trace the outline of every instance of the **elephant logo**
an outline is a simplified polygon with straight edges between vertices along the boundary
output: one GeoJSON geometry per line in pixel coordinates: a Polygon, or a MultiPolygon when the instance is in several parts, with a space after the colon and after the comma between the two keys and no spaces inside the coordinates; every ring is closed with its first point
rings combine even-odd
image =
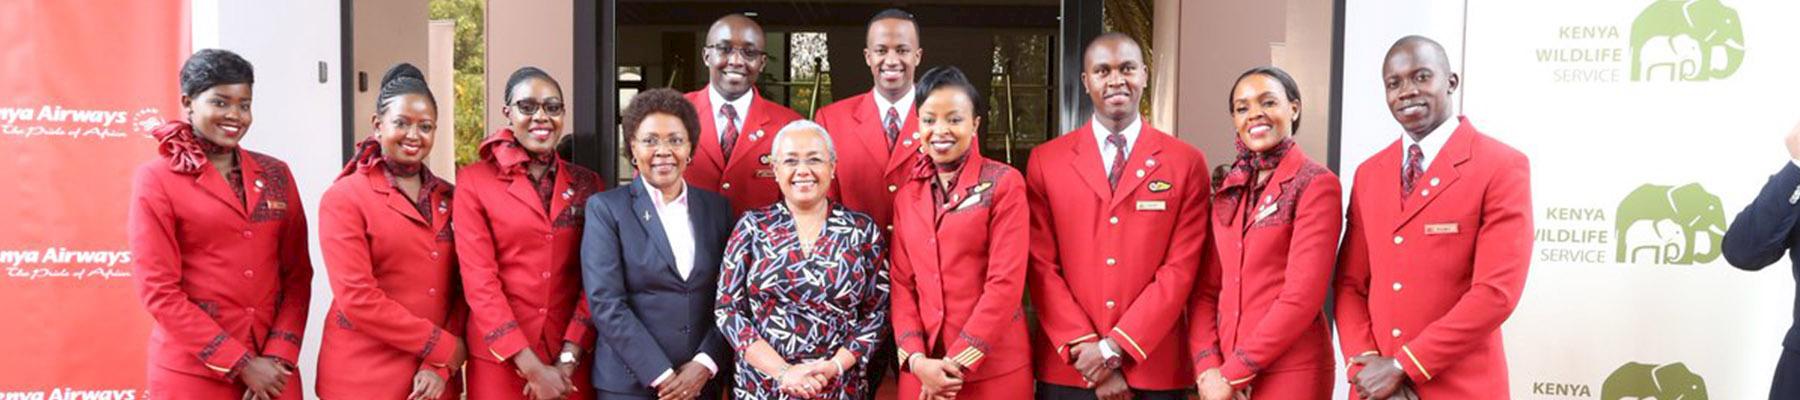
{"type": "Polygon", "coordinates": [[[1631,80],[1636,81],[1701,81],[1726,78],[1734,74],[1741,65],[1745,52],[1743,31],[1737,11],[1722,4],[1720,0],[1656,0],[1636,17],[1631,28],[1631,41],[1632,51],[1631,80]]]}
{"type": "Polygon", "coordinates": [[[1627,362],[1608,376],[1602,386],[1600,399],[1605,400],[1619,400],[1623,399],[1644,400],[1650,399],[1663,400],[1704,400],[1708,398],[1706,386],[1703,378],[1688,369],[1684,364],[1679,362],[1662,365],[1627,362]]]}
{"type": "Polygon", "coordinates": [[[1628,194],[1620,204],[1615,215],[1616,261],[1622,263],[1637,263],[1647,261],[1652,264],[1675,265],[1688,265],[1712,262],[1722,255],[1722,242],[1727,226],[1721,200],[1695,182],[1678,187],[1644,184],[1628,194]]]}

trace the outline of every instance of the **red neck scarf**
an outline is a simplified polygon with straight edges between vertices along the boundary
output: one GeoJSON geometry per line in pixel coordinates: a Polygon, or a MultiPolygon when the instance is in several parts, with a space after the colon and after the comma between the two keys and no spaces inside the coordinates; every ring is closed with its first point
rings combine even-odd
{"type": "Polygon", "coordinates": [[[535,154],[528,151],[519,143],[510,128],[501,128],[488,136],[479,147],[480,159],[493,161],[502,171],[515,172],[523,174],[527,172],[527,164],[550,166],[556,159],[556,155],[554,151],[543,154],[535,154]]]}
{"type": "Polygon", "coordinates": [[[176,120],[167,122],[153,130],[153,135],[158,141],[158,153],[168,160],[171,170],[179,173],[190,174],[198,173],[201,167],[207,165],[207,156],[233,152],[235,148],[221,146],[206,139],[193,131],[191,124],[185,121],[176,120]]]}
{"type": "Polygon", "coordinates": [[[419,175],[424,169],[423,163],[408,164],[397,162],[387,157],[376,138],[372,136],[360,142],[355,146],[357,150],[356,155],[346,164],[339,177],[346,176],[354,172],[380,165],[392,176],[399,177],[410,177],[419,175]]]}

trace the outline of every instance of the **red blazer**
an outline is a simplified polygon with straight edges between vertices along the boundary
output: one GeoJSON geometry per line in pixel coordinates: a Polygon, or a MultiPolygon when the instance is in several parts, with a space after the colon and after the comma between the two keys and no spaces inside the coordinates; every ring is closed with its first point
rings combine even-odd
{"type": "Polygon", "coordinates": [[[745,94],[752,97],[750,110],[744,115],[745,123],[739,127],[739,135],[728,161],[722,153],[717,131],[724,128],[716,126],[709,94],[710,86],[684,95],[695,107],[700,123],[699,138],[693,159],[683,176],[689,185],[724,195],[730,201],[733,211],[733,220],[747,210],[770,205],[781,199],[781,193],[775,180],[769,153],[776,133],[788,123],[802,118],[796,113],[785,107],[762,98],[755,91],[745,94]]]}
{"type": "MultiPolygon", "coordinates": [[[[461,295],[450,221],[453,186],[425,171],[427,216],[422,216],[412,201],[391,186],[384,168],[376,165],[359,169],[339,178],[322,197],[319,238],[334,295],[325,326],[319,356],[317,391],[323,398],[403,398],[411,391],[413,374],[428,369],[449,378],[451,356],[465,328],[466,308],[461,295]]],[[[458,392],[460,380],[449,380],[452,395],[458,392]]]]}
{"type": "Polygon", "coordinates": [[[1144,390],[1172,390],[1193,387],[1193,375],[1181,335],[1187,330],[1184,315],[1208,231],[1209,168],[1202,153],[1186,143],[1144,124],[1116,189],[1110,189],[1090,124],[1034,148],[1027,173],[1032,215],[1029,289],[1043,331],[1034,348],[1037,377],[1052,384],[1080,387],[1086,384],[1071,364],[1069,349],[1075,344],[1109,338],[1122,347],[1129,360],[1122,369],[1133,388],[1144,390]]]}
{"type": "MultiPolygon", "coordinates": [[[[869,214],[891,235],[894,229],[893,218],[896,191],[907,182],[920,154],[916,110],[901,116],[902,124],[898,141],[893,148],[889,149],[882,118],[873,93],[866,93],[831,104],[819,110],[815,120],[829,131],[840,154],[836,172],[838,177],[830,189],[831,197],[851,209],[869,214]]],[[[927,199],[930,194],[928,189],[924,194],[927,199]]]]}
{"type": "MultiPolygon", "coordinates": [[[[1029,219],[1023,176],[1004,163],[983,159],[972,148],[952,191],[955,208],[946,210],[933,196],[932,177],[911,180],[897,193],[891,270],[893,322],[901,366],[915,352],[931,358],[949,358],[970,368],[967,381],[976,381],[1020,370],[1030,364],[1030,348],[1022,308],[1028,251],[1029,219]]],[[[1019,393],[1017,397],[1029,397],[1030,393],[1019,393]]]]}
{"type": "Polygon", "coordinates": [[[501,364],[528,347],[547,363],[554,363],[564,341],[574,342],[585,351],[592,349],[594,334],[582,292],[578,252],[584,218],[582,205],[590,195],[604,189],[604,184],[594,172],[558,158],[549,212],[545,210],[529,177],[525,175],[525,156],[488,155],[484,145],[483,160],[460,169],[452,205],[456,252],[470,313],[467,335],[472,359],[501,364]]]}
{"type": "Polygon", "coordinates": [[[1330,333],[1323,310],[1334,269],[1343,211],[1340,184],[1336,175],[1307,156],[1297,145],[1287,151],[1257,198],[1242,199],[1244,190],[1221,191],[1213,196],[1212,238],[1213,250],[1205,260],[1201,283],[1196,286],[1190,315],[1189,350],[1194,354],[1195,375],[1216,367],[1233,386],[1240,389],[1262,372],[1332,369],[1334,365],[1330,333]],[[1246,211],[1253,220],[1245,224],[1246,211]]]}
{"type": "Polygon", "coordinates": [[[1526,278],[1532,246],[1532,214],[1529,164],[1525,155],[1481,133],[1465,117],[1417,183],[1413,197],[1401,200],[1402,149],[1398,140],[1362,164],[1355,175],[1337,284],[1337,326],[1346,358],[1372,352],[1398,359],[1422,398],[1505,399],[1509,394],[1507,369],[1500,328],[1518,303],[1526,278]]]}
{"type": "Polygon", "coordinates": [[[174,172],[165,158],[154,159],[137,168],[127,227],[140,297],[155,324],[148,343],[148,354],[151,364],[228,383],[227,373],[254,356],[274,357],[296,366],[309,305],[312,274],[304,209],[287,164],[261,153],[238,149],[238,157],[246,201],[242,201],[212,165],[202,165],[196,174],[174,172]]]}

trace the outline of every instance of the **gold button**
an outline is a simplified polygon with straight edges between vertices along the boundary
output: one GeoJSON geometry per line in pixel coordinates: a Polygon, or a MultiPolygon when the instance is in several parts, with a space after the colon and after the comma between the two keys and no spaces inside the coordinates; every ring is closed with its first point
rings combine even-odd
{"type": "Polygon", "coordinates": [[[1112,224],[1117,224],[1119,220],[1116,216],[1114,216],[1109,218],[1109,223],[1112,224]]]}
{"type": "Polygon", "coordinates": [[[1111,309],[1115,308],[1115,304],[1116,305],[1114,301],[1108,300],[1105,304],[1106,308],[1111,309]]]}
{"type": "Polygon", "coordinates": [[[1403,286],[1400,282],[1397,282],[1393,283],[1392,287],[1395,292],[1398,292],[1402,290],[1403,286]]]}
{"type": "Polygon", "coordinates": [[[888,191],[892,193],[892,192],[896,192],[898,188],[897,185],[889,185],[888,187],[888,191]]]}
{"type": "Polygon", "coordinates": [[[885,227],[887,231],[891,231],[894,229],[893,225],[890,224],[885,227]]]}
{"type": "Polygon", "coordinates": [[[1140,178],[1144,177],[1146,174],[1145,170],[1140,169],[1135,172],[1136,177],[1140,178]]]}
{"type": "Polygon", "coordinates": [[[1111,266],[1113,266],[1117,263],[1115,258],[1107,258],[1106,261],[1106,265],[1111,266]]]}
{"type": "Polygon", "coordinates": [[[728,183],[723,183],[721,186],[722,190],[730,190],[732,184],[728,183]]]}
{"type": "Polygon", "coordinates": [[[1421,191],[1421,196],[1424,197],[1429,196],[1430,191],[1429,189],[1425,189],[1421,191]]]}
{"type": "Polygon", "coordinates": [[[1398,328],[1394,328],[1391,333],[1394,338],[1398,338],[1402,336],[1402,331],[1398,328]]]}
{"type": "Polygon", "coordinates": [[[1404,238],[1402,236],[1396,235],[1393,240],[1394,244],[1401,244],[1404,242],[1404,238]]]}
{"type": "Polygon", "coordinates": [[[1438,186],[1440,182],[1439,178],[1430,178],[1429,185],[1434,186],[1438,186]]]}

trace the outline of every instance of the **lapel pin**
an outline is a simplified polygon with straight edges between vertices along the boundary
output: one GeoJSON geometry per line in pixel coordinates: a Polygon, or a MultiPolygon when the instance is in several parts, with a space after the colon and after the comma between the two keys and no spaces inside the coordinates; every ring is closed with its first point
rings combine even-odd
{"type": "Polygon", "coordinates": [[[1430,178],[1429,184],[1432,186],[1438,186],[1440,182],[1439,178],[1430,178]]]}
{"type": "Polygon", "coordinates": [[[652,216],[649,210],[645,210],[643,213],[642,219],[647,222],[651,220],[652,216]]]}
{"type": "Polygon", "coordinates": [[[1135,172],[1136,177],[1141,178],[1143,178],[1146,174],[1145,170],[1140,169],[1135,172]]]}
{"type": "Polygon", "coordinates": [[[1156,165],[1156,160],[1152,158],[1146,160],[1146,166],[1151,167],[1157,166],[1156,165]]]}

